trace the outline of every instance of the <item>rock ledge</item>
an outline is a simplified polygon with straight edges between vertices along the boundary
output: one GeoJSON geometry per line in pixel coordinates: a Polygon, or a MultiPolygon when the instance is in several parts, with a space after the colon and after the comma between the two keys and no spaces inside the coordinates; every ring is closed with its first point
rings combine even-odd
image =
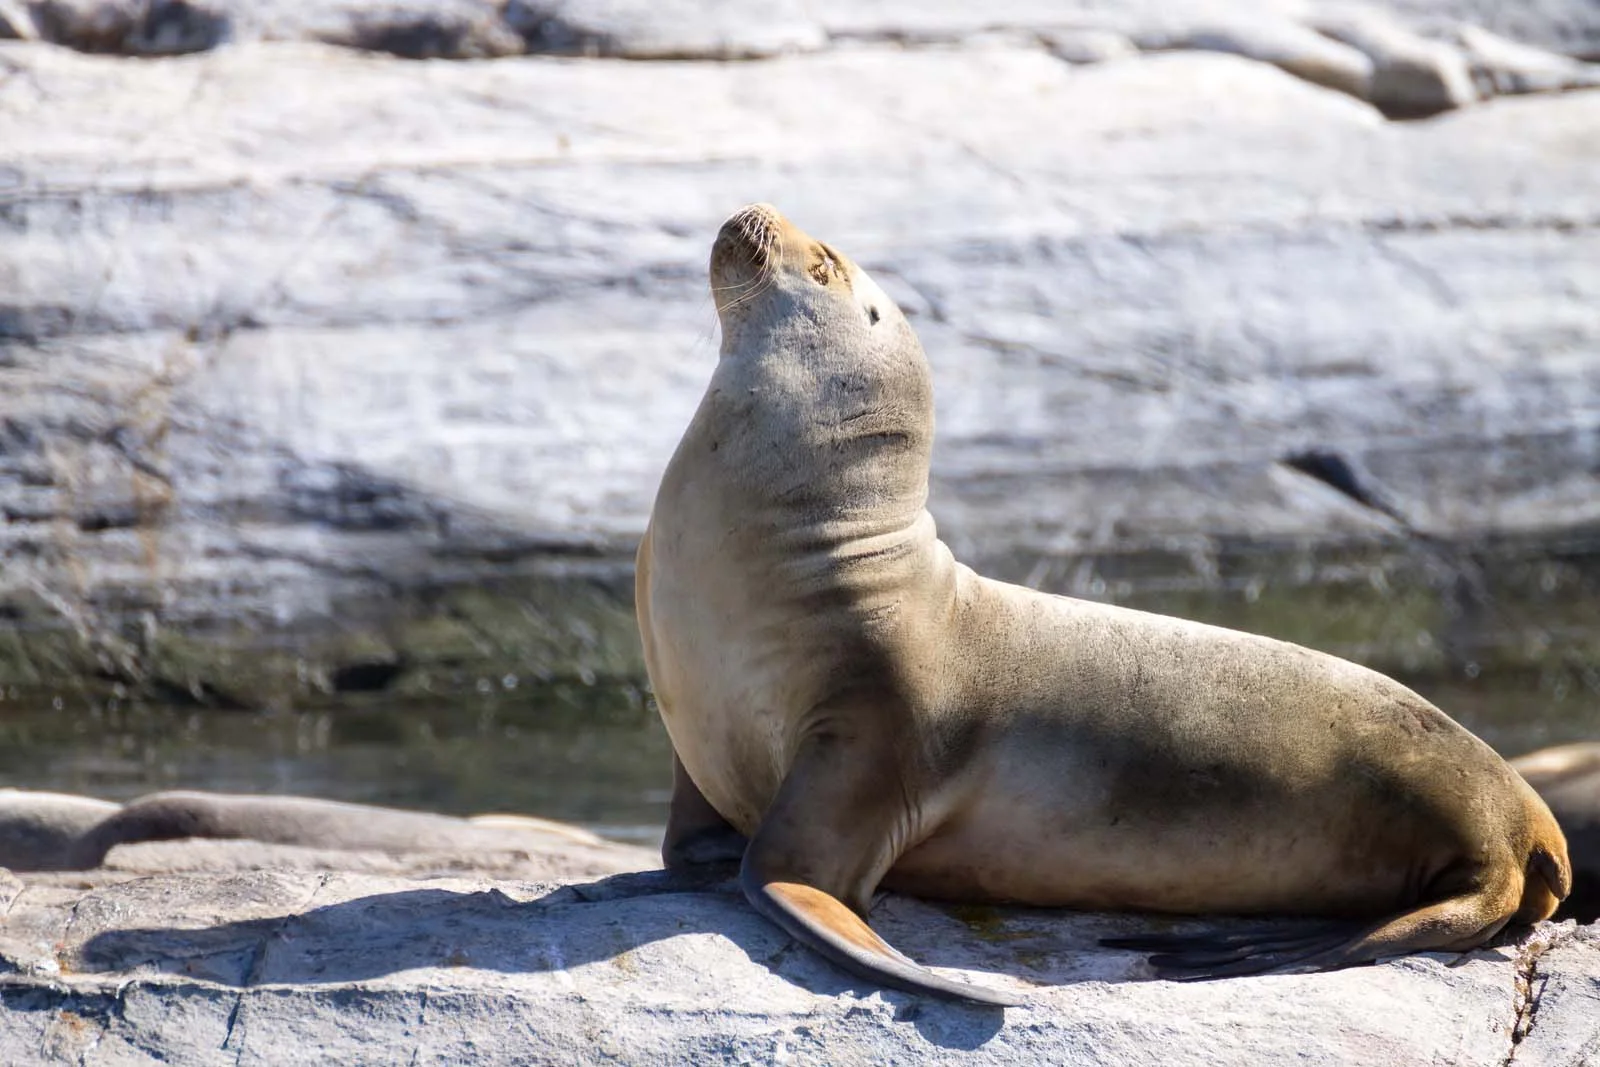
{"type": "Polygon", "coordinates": [[[346,871],[266,870],[217,874],[0,876],[0,1043],[14,1064],[409,1063],[568,1063],[605,1058],[627,1063],[1069,1062],[1091,1064],[1499,1064],[1572,1065],[1600,1046],[1600,928],[1546,924],[1519,939],[1463,957],[1419,956],[1330,974],[1265,977],[1186,985],[1146,980],[1141,959],[1097,946],[1098,937],[1149,929],[1152,919],[933,905],[896,896],[882,898],[872,918],[888,938],[922,961],[1028,992],[1028,1004],[1004,1012],[858,987],[753,914],[727,883],[694,886],[655,871],[581,883],[492,881],[476,876],[401,878],[346,871]]]}

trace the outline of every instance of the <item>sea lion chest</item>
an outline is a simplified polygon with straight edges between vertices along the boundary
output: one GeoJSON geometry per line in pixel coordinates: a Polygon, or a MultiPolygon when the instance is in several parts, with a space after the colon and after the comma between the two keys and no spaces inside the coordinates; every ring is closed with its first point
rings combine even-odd
{"type": "Polygon", "coordinates": [[[906,566],[934,535],[924,509],[925,476],[907,489],[901,456],[923,442],[869,377],[844,373],[771,373],[771,368],[731,366],[725,359],[664,475],[650,520],[648,574],[641,588],[640,619],[658,704],[678,755],[705,796],[735,827],[751,832],[787,772],[805,715],[839,685],[842,674],[867,670],[894,643],[890,628],[906,566]]]}

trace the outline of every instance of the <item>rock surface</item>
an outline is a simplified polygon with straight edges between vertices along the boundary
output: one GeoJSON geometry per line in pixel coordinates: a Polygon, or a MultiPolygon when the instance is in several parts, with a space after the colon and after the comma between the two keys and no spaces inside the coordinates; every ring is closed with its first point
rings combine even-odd
{"type": "Polygon", "coordinates": [[[1139,37],[1194,33],[1203,25],[1248,27],[1309,26],[1325,15],[1385,15],[1425,33],[1443,36],[1463,25],[1480,26],[1548,52],[1600,59],[1600,14],[1591,0],[1553,0],[1505,5],[1486,0],[1385,0],[1364,4],[1341,0],[1002,0],[978,6],[952,0],[912,3],[902,0],[599,0],[389,0],[382,4],[342,0],[0,0],[0,35],[50,41],[90,52],[169,55],[259,39],[317,41],[411,57],[475,58],[529,52],[624,56],[633,59],[761,57],[865,40],[920,43],[1062,32],[1124,32],[1139,37]]]}
{"type": "Polygon", "coordinates": [[[340,871],[260,870],[248,873],[0,877],[0,1043],[11,1064],[275,1063],[571,1063],[603,1057],[626,1063],[1062,1062],[1123,1065],[1507,1063],[1536,1067],[1578,1064],[1600,1046],[1600,930],[1558,924],[1466,957],[1419,956],[1341,972],[1184,984],[1150,981],[1140,958],[1098,947],[1097,938],[1149,928],[1147,919],[1022,910],[947,908],[889,895],[873,910],[874,925],[914,957],[1029,996],[1020,1009],[986,1009],[864,988],[802,950],[745,906],[730,884],[688,885],[660,873],[625,875],[587,884],[488,880],[476,874],[410,878],[340,871]]]}
{"type": "MultiPolygon", "coordinates": [[[[1591,544],[1600,519],[1600,219],[1595,206],[1600,93],[1495,100],[1424,123],[1390,123],[1347,91],[1383,64],[1308,27],[1335,9],[1265,4],[1249,32],[1189,6],[1113,5],[1083,21],[1055,5],[839,4],[772,3],[777,19],[728,27],[822,25],[826,47],[800,35],[747,52],[802,50],[753,63],[521,58],[423,64],[305,44],[245,44],[136,64],[23,42],[0,46],[0,614],[0,681],[42,691],[77,680],[237,707],[413,682],[418,696],[501,676],[638,677],[626,572],[656,481],[715,359],[716,331],[702,267],[717,222],[741,203],[766,198],[864,263],[910,312],[933,361],[940,416],[932,508],[960,556],[999,576],[1088,593],[1140,577],[1082,564],[1101,555],[1165,554],[1186,574],[1214,574],[1218,545],[1332,546],[1531,537],[1591,544]],[[1107,40],[1175,50],[1079,66],[1057,57],[1116,53],[1107,40]]],[[[623,2],[508,6],[495,17],[591,19],[619,42],[643,19],[716,37],[718,24],[623,2]]],[[[1588,72],[1477,39],[1468,65],[1472,92],[1496,70],[1588,72]]],[[[1403,39],[1431,46],[1447,39],[1407,14],[1403,39]]],[[[282,5],[309,22],[358,5],[282,5]]],[[[238,5],[237,18],[277,19],[275,6],[238,5]]],[[[31,12],[102,10],[62,0],[31,12]]],[[[658,40],[651,55],[698,54],[658,40]]]]}

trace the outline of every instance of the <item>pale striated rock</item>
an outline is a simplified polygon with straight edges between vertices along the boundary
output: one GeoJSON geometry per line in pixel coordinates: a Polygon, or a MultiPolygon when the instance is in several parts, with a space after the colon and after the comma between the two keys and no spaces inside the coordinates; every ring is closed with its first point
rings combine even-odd
{"type": "Polygon", "coordinates": [[[1562,91],[1600,87],[1600,64],[1583,62],[1508,40],[1476,26],[1461,26],[1455,30],[1455,40],[1469,61],[1480,92],[1483,96],[1562,91]]]}
{"type": "Polygon", "coordinates": [[[563,54],[622,56],[635,59],[747,59],[822,48],[828,41],[822,26],[810,16],[801,0],[743,0],[737,3],[708,3],[698,0],[511,0],[505,6],[504,20],[526,39],[529,51],[563,54]]]}
{"type": "Polygon", "coordinates": [[[1445,42],[1424,38],[1380,11],[1356,8],[1315,16],[1311,25],[1319,32],[1366,54],[1373,63],[1367,98],[1388,116],[1399,118],[1420,118],[1472,104],[1479,98],[1468,59],[1445,42]]]}
{"type": "Polygon", "coordinates": [[[1087,64],[1132,57],[1138,54],[1139,48],[1125,35],[1111,30],[1097,29],[1045,30],[1039,34],[1039,41],[1056,57],[1070,63],[1087,64]]]}
{"type": "Polygon", "coordinates": [[[0,928],[0,1046],[17,1067],[84,1059],[98,1064],[238,1062],[376,1064],[401,1062],[566,1063],[604,1058],[625,1062],[1061,1062],[1182,1067],[1219,1064],[1501,1065],[1571,1065],[1600,1039],[1600,944],[1595,929],[1554,925],[1459,960],[1446,953],[1337,972],[1184,984],[1150,981],[1139,958],[1098,947],[1099,937],[1149,928],[1153,920],[1038,910],[946,908],[890,895],[873,908],[874,925],[919,960],[1027,994],[1025,1006],[1002,1011],[876,990],[838,973],[753,914],[729,884],[693,885],[656,872],[581,884],[290,870],[154,876],[30,877],[19,887],[0,928]]]}
{"type": "Polygon", "coordinates": [[[128,55],[168,55],[207,50],[223,42],[229,35],[228,12],[225,0],[31,0],[26,6],[38,38],[88,52],[128,55]]]}
{"type": "Polygon", "coordinates": [[[233,42],[261,40],[318,41],[368,51],[382,52],[412,59],[480,59],[519,54],[527,50],[522,36],[504,18],[505,0],[303,0],[227,0],[228,37],[233,42]]]}
{"type": "Polygon", "coordinates": [[[1057,561],[1103,551],[1193,553],[1236,539],[1282,544],[1375,543],[1415,528],[1445,539],[1533,535],[1600,522],[1593,458],[1600,397],[1590,358],[1600,341],[1600,237],[1593,196],[1600,95],[1502,100],[1424,124],[1386,124],[1367,106],[1240,57],[1185,52],[1073,67],[1034,47],[944,51],[864,47],[740,64],[524,59],[426,66],[306,46],[251,46],[134,64],[10,44],[0,102],[1,183],[0,295],[0,600],[20,623],[0,644],[8,677],[25,686],[96,673],[243,707],[356,684],[367,675],[423,677],[440,661],[474,670],[638,675],[624,570],[660,473],[709,375],[717,338],[703,270],[710,237],[728,210],[766,198],[861,261],[908,310],[930,354],[939,409],[932,510],[960,557],[1005,577],[1061,584],[1057,561]],[[1287,461],[1308,454],[1337,456],[1362,478],[1354,497],[1287,461]],[[529,609],[555,581],[620,591],[545,614],[529,609]]]}
{"type": "Polygon", "coordinates": [[[37,40],[38,34],[31,13],[21,0],[0,0],[0,40],[37,40]]]}
{"type": "Polygon", "coordinates": [[[868,43],[971,48],[1038,43],[1068,62],[1094,62],[1130,52],[1130,41],[1146,48],[1212,50],[1250,56],[1313,82],[1369,100],[1393,116],[1414,118],[1470,103],[1477,98],[1461,75],[1469,62],[1480,93],[1547,91],[1593,84],[1566,53],[1592,58],[1600,33],[1600,13],[1585,0],[1555,0],[1512,14],[1483,8],[1482,0],[1399,0],[1366,4],[1335,0],[1005,0],[976,5],[956,0],[813,0],[384,0],[58,0],[0,1],[0,38],[39,38],[84,51],[137,55],[176,54],[259,40],[314,41],[411,58],[475,59],[532,53],[658,60],[750,59],[868,43]],[[1487,46],[1468,38],[1485,21],[1503,35],[1487,46]],[[1316,31],[1326,30],[1357,49],[1344,48],[1316,31]]]}
{"type": "Polygon", "coordinates": [[[1153,50],[1196,50],[1234,54],[1270,64],[1308,82],[1343,92],[1362,100],[1371,100],[1375,65],[1369,54],[1287,19],[1268,17],[1201,22],[1147,31],[1134,39],[1143,48],[1153,50]]]}
{"type": "Polygon", "coordinates": [[[1550,51],[1589,60],[1600,60],[1600,5],[1589,0],[1454,0],[1383,0],[1382,5],[1407,19],[1422,25],[1448,23],[1478,25],[1507,38],[1550,51]]]}
{"type": "Polygon", "coordinates": [[[158,55],[202,51],[227,43],[261,40],[317,41],[414,58],[483,58],[524,52],[524,40],[502,16],[503,4],[490,0],[312,0],[35,0],[29,5],[39,38],[84,51],[137,55],[158,55]]]}

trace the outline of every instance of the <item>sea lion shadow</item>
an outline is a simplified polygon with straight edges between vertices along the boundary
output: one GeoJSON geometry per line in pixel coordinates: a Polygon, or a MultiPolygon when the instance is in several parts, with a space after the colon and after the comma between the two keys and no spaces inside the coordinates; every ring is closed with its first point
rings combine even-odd
{"type": "MultiPolygon", "coordinates": [[[[241,989],[262,985],[330,985],[357,983],[416,969],[467,968],[515,974],[571,972],[579,985],[607,980],[603,972],[584,977],[577,969],[597,964],[617,968],[617,979],[678,986],[701,959],[714,977],[718,948],[712,943],[662,954],[651,947],[676,937],[713,934],[781,978],[819,996],[861,996],[863,1009],[913,1023],[929,1041],[947,1047],[976,1047],[998,1032],[1005,1020],[1002,1009],[894,991],[846,973],[807,950],[747,906],[729,870],[688,876],[664,871],[640,872],[563,885],[526,900],[497,888],[469,891],[427,887],[361,896],[286,914],[243,919],[197,928],[170,926],[123,927],[99,932],[84,942],[75,965],[82,972],[177,975],[241,989]]],[[[904,937],[906,950],[925,965],[963,969],[973,979],[1016,988],[1015,977],[1044,986],[1084,979],[1117,980],[1102,972],[1075,974],[1072,966],[1020,965],[1004,935],[994,936],[991,918],[890,894],[876,904],[872,921],[892,940],[904,937]]],[[[1088,950],[1094,941],[1086,934],[1072,937],[1073,947],[1088,950]]]]}

